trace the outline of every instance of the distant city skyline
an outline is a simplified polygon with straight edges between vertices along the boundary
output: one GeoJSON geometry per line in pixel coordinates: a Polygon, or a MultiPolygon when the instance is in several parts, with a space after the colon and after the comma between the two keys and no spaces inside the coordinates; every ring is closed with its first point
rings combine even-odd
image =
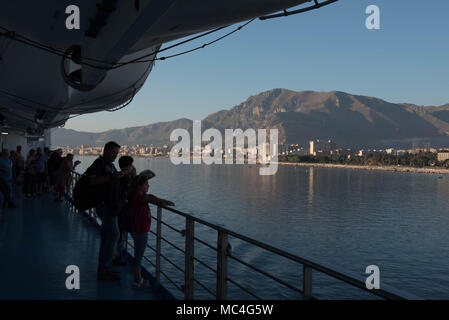
{"type": "MultiPolygon", "coordinates": [[[[81,131],[98,132],[184,118],[201,119],[212,113],[238,105],[252,95],[275,88],[284,88],[297,91],[344,91],[352,94],[373,96],[390,102],[440,106],[449,103],[447,72],[449,68],[449,44],[446,40],[449,29],[446,14],[449,10],[449,2],[440,1],[424,7],[421,2],[401,0],[392,1],[380,0],[364,1],[342,0],[334,4],[308,13],[266,21],[257,20],[227,39],[194,53],[157,63],[144,86],[129,106],[117,112],[104,112],[80,116],[68,121],[65,127],[81,131]],[[381,13],[381,30],[367,30],[365,26],[367,5],[378,5],[381,13]]],[[[176,53],[216,38],[220,33],[173,51],[176,53]]],[[[230,27],[225,32],[232,30],[242,23],[230,27]]]]}
{"type": "MultiPolygon", "coordinates": [[[[431,148],[429,144],[424,148],[418,148],[414,146],[410,149],[398,148],[383,148],[377,149],[355,148],[340,148],[333,140],[323,141],[318,139],[309,141],[309,146],[302,146],[298,144],[279,144],[277,155],[282,156],[305,156],[316,157],[343,156],[349,159],[356,157],[371,156],[375,154],[386,154],[392,156],[401,156],[407,154],[431,153],[435,154],[436,159],[442,163],[449,159],[449,155],[448,148],[431,148]]],[[[172,150],[171,143],[156,145],[139,144],[131,145],[122,145],[119,152],[118,156],[122,156],[127,155],[141,157],[169,157],[172,150]]],[[[74,146],[56,146],[52,149],[62,149],[64,154],[71,154],[83,156],[97,156],[102,155],[104,146],[83,145],[74,146]]],[[[220,150],[223,160],[227,157],[231,157],[235,159],[237,153],[241,155],[244,162],[249,163],[249,157],[256,157],[260,149],[256,147],[251,148],[247,145],[241,146],[233,145],[226,155],[225,150],[220,150]]],[[[210,154],[212,150],[203,143],[196,151],[200,153],[195,155],[194,149],[190,150],[190,157],[201,157],[205,154],[210,154]]],[[[267,156],[271,153],[268,151],[267,156]]],[[[268,146],[266,150],[270,150],[268,146]]]]}

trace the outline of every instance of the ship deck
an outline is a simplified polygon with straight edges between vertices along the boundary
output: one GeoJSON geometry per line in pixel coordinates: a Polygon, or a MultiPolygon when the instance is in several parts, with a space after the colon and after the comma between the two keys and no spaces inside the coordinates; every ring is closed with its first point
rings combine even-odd
{"type": "Polygon", "coordinates": [[[71,211],[65,202],[55,202],[51,194],[44,194],[39,197],[29,198],[23,197],[20,192],[16,192],[17,196],[14,200],[18,208],[12,209],[3,209],[0,225],[0,300],[64,299],[103,300],[154,300],[169,299],[161,286],[155,286],[150,289],[133,289],[133,274],[130,266],[118,267],[113,267],[120,272],[120,281],[109,282],[98,281],[96,272],[97,268],[100,239],[99,227],[92,222],[86,215],[71,211]],[[66,279],[71,275],[65,273],[68,265],[75,265],[79,267],[80,281],[80,288],[70,290],[66,288],[66,279]]]}

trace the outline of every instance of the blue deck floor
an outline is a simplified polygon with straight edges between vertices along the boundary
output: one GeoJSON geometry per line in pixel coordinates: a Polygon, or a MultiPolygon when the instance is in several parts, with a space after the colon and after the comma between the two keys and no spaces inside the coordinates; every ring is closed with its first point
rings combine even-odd
{"type": "Polygon", "coordinates": [[[4,209],[0,224],[0,299],[123,299],[144,300],[164,299],[164,295],[160,294],[157,287],[153,289],[136,289],[132,287],[133,279],[131,267],[114,267],[120,271],[121,280],[114,282],[97,281],[96,274],[100,240],[99,229],[85,215],[70,211],[64,202],[60,203],[55,202],[50,194],[28,199],[18,195],[15,200],[17,209],[4,209]],[[66,279],[69,275],[64,272],[69,264],[79,266],[80,274],[80,290],[68,290],[65,285],[66,279]]]}

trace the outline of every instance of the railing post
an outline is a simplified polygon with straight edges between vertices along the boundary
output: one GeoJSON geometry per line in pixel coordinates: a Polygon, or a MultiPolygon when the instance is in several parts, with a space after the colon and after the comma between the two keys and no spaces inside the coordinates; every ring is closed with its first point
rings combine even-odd
{"type": "Polygon", "coordinates": [[[162,233],[161,229],[162,223],[161,224],[162,218],[162,209],[159,205],[157,208],[157,216],[156,245],[156,282],[160,284],[161,258],[161,239],[162,233]]]}
{"type": "Polygon", "coordinates": [[[308,266],[304,265],[303,266],[303,286],[304,300],[308,300],[312,299],[312,268],[308,266]]]}
{"type": "Polygon", "coordinates": [[[184,300],[194,300],[194,222],[192,219],[186,218],[185,244],[185,270],[184,293],[184,300]]]}
{"type": "Polygon", "coordinates": [[[220,230],[218,231],[217,250],[217,268],[216,291],[216,296],[217,300],[227,300],[227,256],[228,240],[228,236],[225,232],[220,230]]]}

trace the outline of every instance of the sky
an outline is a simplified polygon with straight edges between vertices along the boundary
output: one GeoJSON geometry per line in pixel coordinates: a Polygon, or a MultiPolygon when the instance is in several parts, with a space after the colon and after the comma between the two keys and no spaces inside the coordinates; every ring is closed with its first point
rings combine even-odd
{"type": "MultiPolygon", "coordinates": [[[[200,120],[210,114],[223,109],[230,109],[255,94],[276,88],[283,88],[298,91],[342,91],[353,94],[372,96],[391,102],[405,102],[420,105],[441,105],[449,103],[449,0],[438,0],[429,2],[414,0],[341,0],[336,3],[310,12],[271,20],[256,20],[240,31],[219,42],[190,54],[157,62],[146,82],[131,104],[118,112],[103,112],[80,116],[68,121],[64,127],[81,131],[96,132],[144,125],[183,118],[200,120]],[[367,30],[365,23],[369,15],[365,12],[368,5],[377,5],[380,10],[380,30],[367,30]]],[[[221,32],[163,53],[162,55],[180,52],[212,40],[244,23],[239,23],[221,32]]]]}

